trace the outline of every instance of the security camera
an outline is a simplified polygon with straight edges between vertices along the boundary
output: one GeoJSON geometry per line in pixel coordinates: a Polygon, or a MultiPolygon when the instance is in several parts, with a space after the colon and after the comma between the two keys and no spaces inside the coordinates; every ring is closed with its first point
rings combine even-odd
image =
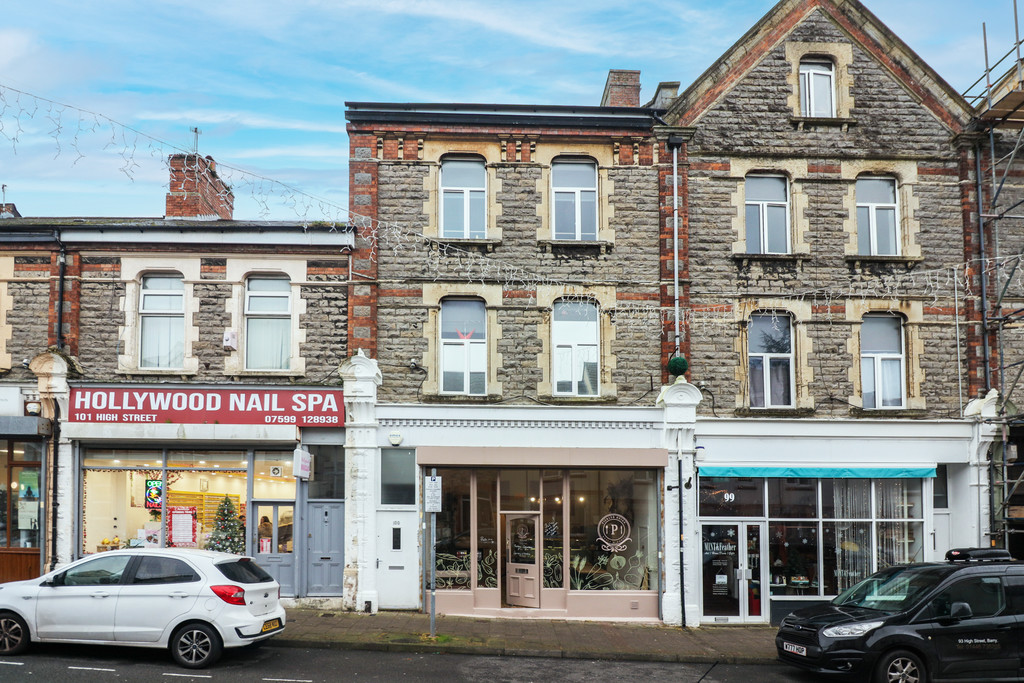
{"type": "Polygon", "coordinates": [[[26,358],[22,360],[22,366],[27,369],[29,368],[30,363],[29,359],[26,358]]]}
{"type": "Polygon", "coordinates": [[[419,366],[418,362],[414,359],[410,359],[409,364],[410,369],[417,369],[419,366]]]}

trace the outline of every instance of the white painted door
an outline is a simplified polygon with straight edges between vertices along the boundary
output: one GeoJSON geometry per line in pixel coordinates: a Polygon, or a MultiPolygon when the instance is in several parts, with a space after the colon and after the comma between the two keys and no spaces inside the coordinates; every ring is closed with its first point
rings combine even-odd
{"type": "Polygon", "coordinates": [[[419,556],[418,511],[379,511],[377,521],[377,583],[379,607],[383,609],[418,609],[421,603],[419,556]]]}

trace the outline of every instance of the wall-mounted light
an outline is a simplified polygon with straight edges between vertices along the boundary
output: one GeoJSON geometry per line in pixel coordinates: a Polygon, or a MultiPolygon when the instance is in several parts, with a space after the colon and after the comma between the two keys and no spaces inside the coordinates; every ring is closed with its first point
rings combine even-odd
{"type": "Polygon", "coordinates": [[[41,402],[37,401],[27,401],[25,404],[25,411],[26,415],[33,416],[39,416],[41,413],[41,402]]]}

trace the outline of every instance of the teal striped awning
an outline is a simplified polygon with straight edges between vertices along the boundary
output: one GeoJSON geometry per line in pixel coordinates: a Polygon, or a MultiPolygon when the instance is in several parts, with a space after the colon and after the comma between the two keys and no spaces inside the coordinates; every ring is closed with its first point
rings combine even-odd
{"type": "Polygon", "coordinates": [[[742,478],[757,477],[776,478],[936,478],[936,466],[910,467],[812,467],[724,466],[700,465],[698,474],[703,477],[719,477],[742,478]]]}

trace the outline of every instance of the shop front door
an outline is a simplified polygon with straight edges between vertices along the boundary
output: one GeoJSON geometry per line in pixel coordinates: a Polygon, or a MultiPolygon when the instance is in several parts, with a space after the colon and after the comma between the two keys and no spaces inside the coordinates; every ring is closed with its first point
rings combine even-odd
{"type": "Polygon", "coordinates": [[[762,591],[763,524],[754,522],[706,523],[702,525],[702,603],[704,620],[719,623],[762,623],[768,621],[762,591]]]}
{"type": "Polygon", "coordinates": [[[294,517],[294,503],[254,502],[249,519],[256,522],[252,532],[255,542],[255,551],[254,556],[258,564],[280,583],[282,595],[295,596],[295,569],[293,535],[294,517]]]}
{"type": "Polygon", "coordinates": [[[506,520],[506,556],[505,571],[506,601],[511,606],[540,607],[540,574],[538,560],[538,532],[539,514],[507,515],[506,520]]]}
{"type": "Polygon", "coordinates": [[[307,538],[306,559],[307,565],[305,594],[311,596],[342,596],[342,589],[344,566],[344,502],[312,502],[307,504],[307,538]]]}

